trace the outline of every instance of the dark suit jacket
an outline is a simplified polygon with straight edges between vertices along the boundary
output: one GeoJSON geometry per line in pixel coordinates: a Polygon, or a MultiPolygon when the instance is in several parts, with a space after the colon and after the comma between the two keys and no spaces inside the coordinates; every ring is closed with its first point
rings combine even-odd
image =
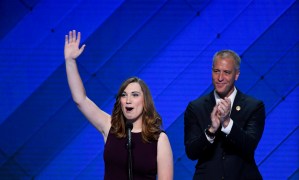
{"type": "Polygon", "coordinates": [[[216,133],[216,136],[212,145],[207,139],[204,131],[211,122],[210,115],[216,103],[214,96],[213,91],[209,94],[199,98],[189,103],[184,114],[184,140],[186,153],[189,158],[193,160],[197,160],[196,170],[194,175],[194,179],[207,179],[211,180],[216,179],[263,179],[258,169],[254,159],[254,153],[263,133],[265,121],[265,108],[263,102],[254,98],[244,94],[238,90],[233,104],[230,117],[234,121],[230,134],[226,136],[222,131],[220,127],[216,133]]]}

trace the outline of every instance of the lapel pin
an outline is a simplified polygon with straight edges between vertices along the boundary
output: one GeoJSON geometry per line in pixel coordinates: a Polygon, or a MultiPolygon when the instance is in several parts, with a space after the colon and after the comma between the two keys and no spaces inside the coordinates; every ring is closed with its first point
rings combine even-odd
{"type": "Polygon", "coordinates": [[[241,110],[241,107],[240,106],[236,106],[236,110],[239,111],[241,110]]]}

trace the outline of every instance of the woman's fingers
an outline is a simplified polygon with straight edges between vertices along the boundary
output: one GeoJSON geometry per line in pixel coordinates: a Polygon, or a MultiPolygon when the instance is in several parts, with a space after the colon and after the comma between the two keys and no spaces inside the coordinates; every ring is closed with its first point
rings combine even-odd
{"type": "Polygon", "coordinates": [[[79,45],[81,38],[81,34],[82,33],[78,32],[76,41],[79,45]]]}
{"type": "Polygon", "coordinates": [[[68,35],[65,35],[65,45],[69,44],[68,43],[68,35]]]}
{"type": "Polygon", "coordinates": [[[65,44],[69,44],[73,42],[75,42],[79,44],[81,39],[81,34],[79,31],[77,36],[76,34],[76,30],[71,30],[73,31],[69,31],[68,35],[65,35],[65,44]]]}
{"type": "Polygon", "coordinates": [[[68,35],[65,35],[65,44],[69,44],[74,42],[79,44],[81,40],[81,34],[79,31],[77,35],[76,33],[76,30],[72,30],[71,32],[70,30],[68,35]]]}
{"type": "Polygon", "coordinates": [[[76,30],[73,30],[72,33],[72,42],[76,42],[76,30]]]}

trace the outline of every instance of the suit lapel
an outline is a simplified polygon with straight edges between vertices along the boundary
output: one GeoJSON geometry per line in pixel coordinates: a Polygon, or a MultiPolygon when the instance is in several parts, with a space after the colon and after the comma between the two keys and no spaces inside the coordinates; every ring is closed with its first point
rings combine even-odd
{"type": "Polygon", "coordinates": [[[211,113],[213,109],[216,104],[216,101],[214,95],[214,91],[213,91],[211,92],[210,92],[209,96],[207,96],[206,100],[205,100],[209,111],[207,111],[211,113]]]}
{"type": "Polygon", "coordinates": [[[231,110],[231,114],[230,116],[232,120],[236,122],[241,126],[243,126],[243,120],[242,116],[244,116],[245,105],[244,96],[242,92],[238,90],[236,96],[231,110]]]}

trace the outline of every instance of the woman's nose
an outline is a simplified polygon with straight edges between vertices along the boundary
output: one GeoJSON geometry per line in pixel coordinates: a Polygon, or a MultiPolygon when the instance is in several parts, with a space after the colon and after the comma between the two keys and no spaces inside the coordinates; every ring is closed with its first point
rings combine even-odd
{"type": "Polygon", "coordinates": [[[130,96],[127,96],[126,101],[127,105],[129,103],[131,103],[131,99],[130,96]]]}

